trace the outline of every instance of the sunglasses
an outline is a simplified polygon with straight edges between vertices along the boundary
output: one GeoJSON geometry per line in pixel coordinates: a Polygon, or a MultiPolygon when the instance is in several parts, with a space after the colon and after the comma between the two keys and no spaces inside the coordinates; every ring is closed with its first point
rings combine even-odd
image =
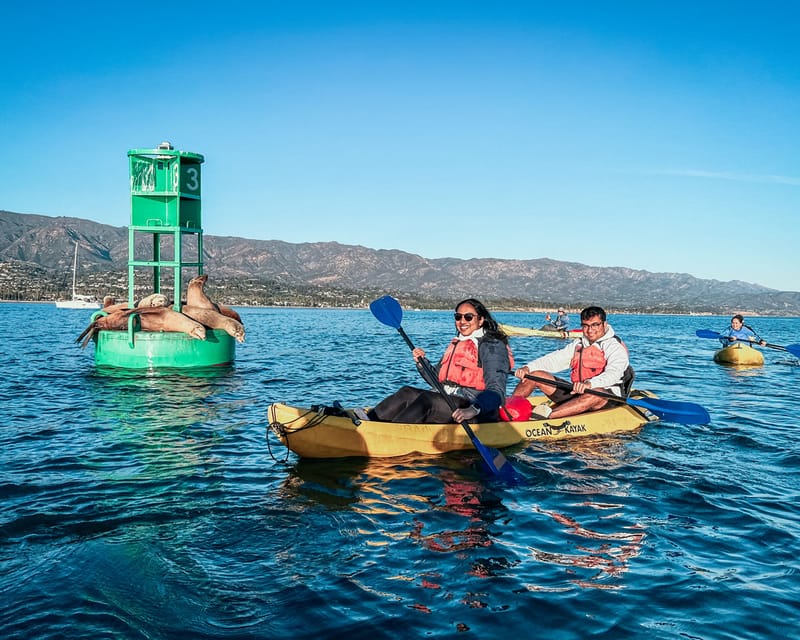
{"type": "Polygon", "coordinates": [[[470,313],[454,313],[454,317],[455,321],[460,321],[463,317],[467,322],[471,322],[477,317],[476,314],[470,313]]]}
{"type": "Polygon", "coordinates": [[[600,327],[603,323],[604,322],[596,322],[592,323],[581,323],[581,326],[583,329],[596,328],[600,327]]]}

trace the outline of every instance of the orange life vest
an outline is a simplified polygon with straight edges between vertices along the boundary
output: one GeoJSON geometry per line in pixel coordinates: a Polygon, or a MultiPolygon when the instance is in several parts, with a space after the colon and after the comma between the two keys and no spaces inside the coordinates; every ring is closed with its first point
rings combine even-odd
{"type": "MultiPolygon", "coordinates": [[[[479,359],[479,349],[474,340],[460,340],[454,338],[446,350],[440,361],[438,379],[443,383],[472,388],[481,391],[485,389],[484,373],[479,359]]],[[[510,369],[514,369],[514,362],[510,347],[506,346],[508,351],[510,369]]]]}
{"type": "MultiPolygon", "coordinates": [[[[583,382],[600,374],[605,370],[607,363],[607,359],[605,353],[597,344],[593,344],[588,347],[584,347],[582,343],[579,343],[576,348],[570,364],[571,370],[571,380],[574,382],[583,382]]],[[[626,350],[627,352],[627,347],[618,337],[614,336],[626,350]]]]}

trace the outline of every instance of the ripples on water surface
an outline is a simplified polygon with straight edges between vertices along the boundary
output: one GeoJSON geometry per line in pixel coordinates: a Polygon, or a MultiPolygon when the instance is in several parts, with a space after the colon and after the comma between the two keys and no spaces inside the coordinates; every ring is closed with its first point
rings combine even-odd
{"type": "MultiPolygon", "coordinates": [[[[654,424],[635,434],[522,447],[506,451],[524,483],[513,487],[499,485],[480,471],[476,453],[380,460],[300,461],[265,434],[265,410],[269,402],[373,404],[403,383],[419,384],[405,342],[366,311],[241,309],[248,333],[232,369],[190,373],[126,374],[95,370],[91,346],[82,352],[73,342],[88,320],[87,312],[58,310],[48,305],[0,304],[3,377],[0,440],[0,635],[4,638],[243,638],[526,637],[539,631],[549,638],[609,637],[784,638],[799,624],[800,452],[796,435],[800,365],[783,351],[765,350],[766,365],[757,369],[733,370],[712,363],[715,341],[694,338],[695,328],[723,330],[728,318],[613,316],[609,319],[630,345],[638,385],[666,398],[700,403],[712,413],[711,425],[654,424]]],[[[416,343],[438,356],[452,330],[449,312],[406,312],[402,325],[416,343]]],[[[800,319],[753,318],[750,323],[773,344],[800,343],[800,319]]],[[[515,338],[511,343],[520,364],[560,344],[547,339],[515,338]]],[[[530,326],[542,317],[500,312],[500,321],[530,326]]]]}

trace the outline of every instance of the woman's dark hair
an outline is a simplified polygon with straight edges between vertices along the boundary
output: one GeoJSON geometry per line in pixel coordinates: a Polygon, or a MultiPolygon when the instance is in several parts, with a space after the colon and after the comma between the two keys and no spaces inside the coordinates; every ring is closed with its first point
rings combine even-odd
{"type": "Polygon", "coordinates": [[[737,314],[732,317],[732,320],[737,320],[743,324],[744,324],[744,318],[741,314],[737,314]]]}
{"type": "Polygon", "coordinates": [[[479,300],[473,298],[469,298],[463,300],[456,304],[455,311],[463,304],[468,304],[474,307],[479,317],[484,319],[483,327],[485,336],[501,341],[506,344],[508,343],[508,337],[499,327],[497,322],[488,310],[479,300]]]}

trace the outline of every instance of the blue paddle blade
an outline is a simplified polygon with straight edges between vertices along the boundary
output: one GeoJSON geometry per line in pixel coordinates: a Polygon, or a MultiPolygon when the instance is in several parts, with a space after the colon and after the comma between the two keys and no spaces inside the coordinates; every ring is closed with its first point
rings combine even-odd
{"type": "Polygon", "coordinates": [[[481,456],[484,464],[490,472],[507,481],[512,482],[519,480],[519,476],[513,467],[508,461],[503,453],[496,449],[485,445],[481,442],[467,422],[462,422],[461,425],[465,430],[475,448],[481,456]]]}
{"type": "Polygon", "coordinates": [[[697,404],[677,401],[662,400],[655,398],[635,399],[629,398],[625,401],[630,405],[643,408],[658,416],[658,417],[667,421],[685,424],[708,424],[711,420],[710,415],[705,408],[697,404]]]}
{"type": "Polygon", "coordinates": [[[702,329],[696,331],[696,336],[700,338],[706,338],[717,339],[723,337],[718,333],[713,331],[702,329]]]}
{"type": "Polygon", "coordinates": [[[785,349],[792,354],[797,357],[800,358],[800,344],[789,344],[791,345],[786,345],[785,349]]]}
{"type": "Polygon", "coordinates": [[[515,483],[520,480],[520,476],[506,458],[499,450],[485,446],[478,442],[476,447],[481,455],[484,463],[490,470],[493,473],[505,481],[511,483],[515,483]]]}
{"type": "Polygon", "coordinates": [[[386,295],[371,302],[369,306],[372,313],[381,323],[395,329],[400,329],[402,322],[403,311],[399,302],[394,298],[388,295],[386,295]]]}

